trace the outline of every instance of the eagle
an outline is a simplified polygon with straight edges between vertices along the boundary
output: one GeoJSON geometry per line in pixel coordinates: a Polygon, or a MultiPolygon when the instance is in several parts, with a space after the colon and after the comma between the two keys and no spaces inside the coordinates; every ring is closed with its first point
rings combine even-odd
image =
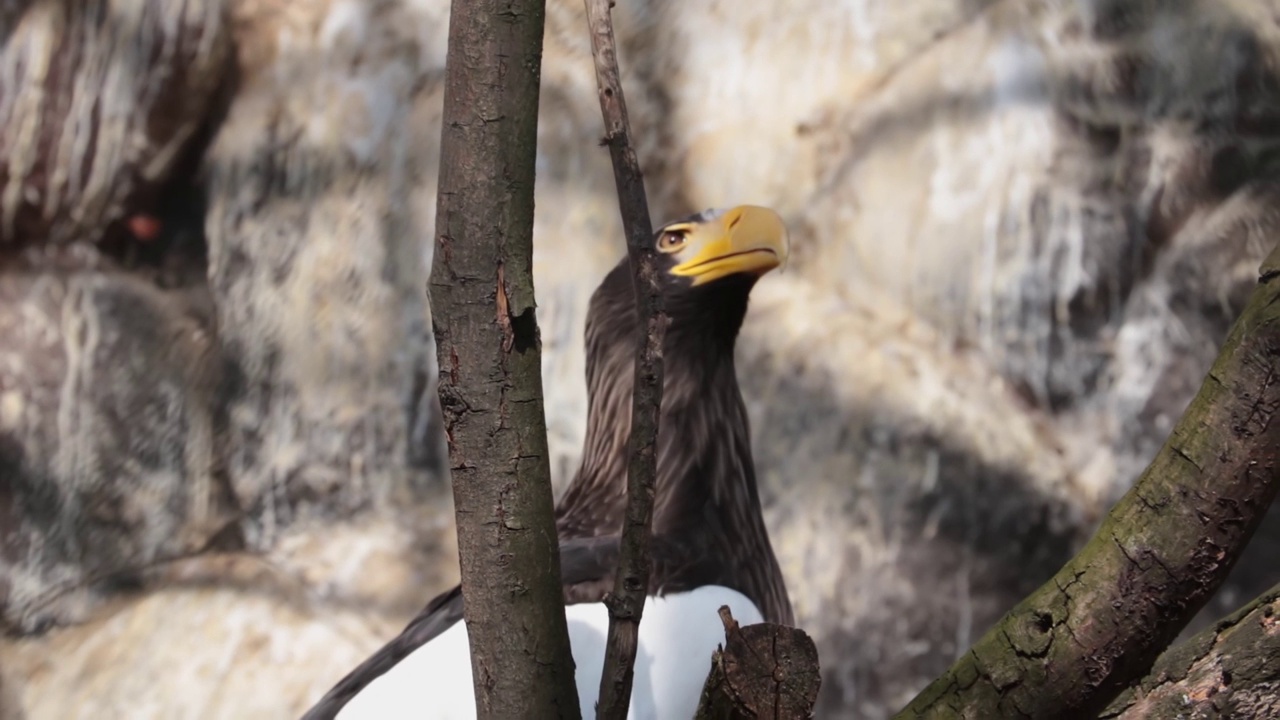
{"type": "MultiPolygon", "coordinates": [[[[651,238],[658,256],[659,285],[670,321],[664,341],[664,383],[657,451],[650,584],[640,629],[630,713],[631,718],[688,718],[694,714],[713,651],[725,636],[716,610],[725,604],[742,625],[763,621],[794,625],[793,610],[764,521],[756,482],[747,413],[736,376],[734,350],[753,286],[765,274],[785,263],[789,249],[788,232],[780,216],[769,208],[745,205],[725,210],[707,210],[660,227],[651,238]]],[[[624,258],[604,279],[591,298],[585,329],[588,422],[579,469],[557,505],[556,518],[567,620],[583,717],[594,717],[609,617],[602,598],[612,588],[626,503],[626,476],[639,319],[628,260],[624,258]]],[[[305,715],[303,720],[476,717],[461,587],[455,587],[434,598],[401,633],[341,680],[305,715]]]]}

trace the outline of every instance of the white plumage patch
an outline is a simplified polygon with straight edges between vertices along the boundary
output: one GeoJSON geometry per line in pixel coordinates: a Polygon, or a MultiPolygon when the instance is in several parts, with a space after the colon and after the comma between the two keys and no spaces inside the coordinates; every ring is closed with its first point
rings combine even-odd
{"type": "MultiPolygon", "coordinates": [[[[647,599],[640,627],[629,720],[675,720],[693,717],[714,649],[724,643],[724,629],[717,610],[726,604],[741,626],[764,621],[757,607],[744,594],[719,586],[703,586],[692,591],[647,599]]],[[[471,720],[476,717],[466,623],[459,622],[397,664],[354,697],[338,715],[339,720],[471,720]]],[[[565,611],[576,668],[577,686],[583,718],[594,718],[608,627],[608,615],[603,603],[569,605],[565,611]]]]}

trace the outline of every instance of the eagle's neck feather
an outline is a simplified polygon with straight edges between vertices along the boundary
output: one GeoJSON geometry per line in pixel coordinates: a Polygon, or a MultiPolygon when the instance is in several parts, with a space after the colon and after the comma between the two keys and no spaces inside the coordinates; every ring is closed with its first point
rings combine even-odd
{"type": "MultiPolygon", "coordinates": [[[[770,621],[791,623],[791,609],[763,520],[754,472],[747,415],[738,385],[734,360],[734,342],[746,310],[749,283],[738,292],[708,293],[687,300],[700,303],[696,309],[669,302],[672,323],[664,344],[664,391],[659,440],[653,531],[699,560],[690,572],[703,580],[735,587],[753,599],[770,621]]],[[[586,333],[589,411],[582,463],[559,505],[557,513],[561,539],[617,534],[622,528],[637,330],[629,279],[620,288],[615,275],[627,269],[623,263],[594,295],[586,333]]]]}

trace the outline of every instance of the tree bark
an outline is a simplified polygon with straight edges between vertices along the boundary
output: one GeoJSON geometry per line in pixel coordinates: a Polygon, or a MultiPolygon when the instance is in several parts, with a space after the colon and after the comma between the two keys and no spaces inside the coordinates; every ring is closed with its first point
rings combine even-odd
{"type": "Polygon", "coordinates": [[[1066,718],[1096,714],[1132,680],[1145,674],[1154,660],[1223,582],[1275,495],[1280,464],[1280,423],[1271,423],[1280,403],[1280,246],[1263,263],[1258,284],[1245,311],[1235,323],[1203,385],[1154,461],[1124,498],[1111,511],[1093,538],[1056,576],[1013,609],[944,674],[917,696],[897,718],[1004,717],[1066,718]]]}
{"type": "Polygon", "coordinates": [[[771,623],[759,623],[740,628],[727,607],[720,608],[720,616],[725,628],[726,642],[722,649],[713,653],[710,670],[694,720],[731,720],[767,717],[776,718],[811,718],[821,683],[821,676],[816,646],[810,637],[800,629],[771,623]]]}
{"type": "Polygon", "coordinates": [[[1190,639],[1164,652],[1147,675],[1117,697],[1099,717],[1109,720],[1135,720],[1139,718],[1193,717],[1199,719],[1280,717],[1280,589],[1278,585],[1241,609],[1190,639]]]}
{"type": "Polygon", "coordinates": [[[627,479],[627,504],[621,540],[620,560],[613,591],[606,599],[610,620],[597,712],[599,718],[626,719],[632,687],[639,628],[649,583],[651,533],[657,445],[663,389],[663,345],[668,321],[658,283],[657,256],[642,174],[630,138],[630,128],[621,81],[610,14],[611,0],[585,0],[600,102],[606,132],[604,143],[609,147],[625,234],[639,318],[627,479]]]}
{"type": "Polygon", "coordinates": [[[536,321],[532,272],[533,189],[544,9],[543,0],[455,0],[450,18],[438,198],[436,250],[429,284],[439,367],[439,393],[449,445],[463,592],[479,718],[580,717],[563,605],[543,407],[540,338],[536,321]]]}

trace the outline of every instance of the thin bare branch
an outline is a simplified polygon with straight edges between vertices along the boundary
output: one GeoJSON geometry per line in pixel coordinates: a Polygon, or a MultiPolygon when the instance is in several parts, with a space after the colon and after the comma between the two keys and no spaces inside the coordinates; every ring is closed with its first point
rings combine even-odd
{"type": "Polygon", "coordinates": [[[638,632],[650,575],[649,549],[656,470],[656,450],[663,385],[663,342],[668,322],[658,285],[656,251],[651,240],[653,233],[641,171],[630,138],[629,122],[620,78],[610,14],[611,0],[585,0],[601,107],[605,129],[605,142],[610,151],[632,272],[642,335],[638,337],[627,482],[627,506],[622,534],[620,562],[612,594],[606,600],[611,618],[597,713],[600,719],[625,720],[632,687],[638,632]]]}

